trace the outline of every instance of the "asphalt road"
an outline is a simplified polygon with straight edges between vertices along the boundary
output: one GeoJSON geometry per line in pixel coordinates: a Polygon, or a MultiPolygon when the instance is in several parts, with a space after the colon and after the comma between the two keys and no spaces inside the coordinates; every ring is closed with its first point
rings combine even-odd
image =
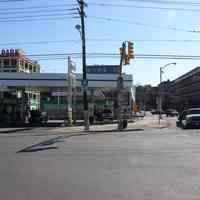
{"type": "MultiPolygon", "coordinates": [[[[199,200],[200,196],[200,130],[182,130],[174,128],[169,129],[147,129],[139,131],[121,132],[112,132],[101,134],[93,134],[67,138],[59,137],[54,135],[42,134],[41,128],[36,135],[36,128],[33,135],[30,131],[25,134],[8,134],[0,135],[0,199],[9,200],[96,200],[199,200]]],[[[42,133],[48,132],[48,128],[42,133]]]]}

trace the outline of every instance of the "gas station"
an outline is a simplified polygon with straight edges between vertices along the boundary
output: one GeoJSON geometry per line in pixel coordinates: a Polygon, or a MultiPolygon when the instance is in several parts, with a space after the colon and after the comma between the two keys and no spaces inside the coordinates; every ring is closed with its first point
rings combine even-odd
{"type": "MultiPolygon", "coordinates": [[[[9,113],[13,116],[13,112],[17,113],[22,121],[25,121],[25,116],[27,111],[27,107],[30,109],[38,109],[47,112],[50,119],[68,119],[70,108],[69,104],[71,95],[73,116],[77,119],[83,119],[82,92],[82,74],[75,73],[75,88],[72,89],[70,85],[69,75],[65,73],[4,73],[0,73],[0,99],[1,105],[0,112],[1,118],[4,117],[7,119],[0,119],[0,122],[9,120],[4,113],[9,113]]],[[[117,74],[109,73],[100,74],[92,72],[94,73],[88,73],[87,77],[88,81],[88,86],[87,90],[89,107],[92,116],[94,112],[94,108],[102,108],[106,106],[110,107],[114,114],[114,118],[116,118],[115,104],[117,89],[117,74]]],[[[132,75],[123,74],[125,101],[127,105],[127,109],[131,111],[133,96],[132,92],[133,86],[133,82],[132,75]]]]}

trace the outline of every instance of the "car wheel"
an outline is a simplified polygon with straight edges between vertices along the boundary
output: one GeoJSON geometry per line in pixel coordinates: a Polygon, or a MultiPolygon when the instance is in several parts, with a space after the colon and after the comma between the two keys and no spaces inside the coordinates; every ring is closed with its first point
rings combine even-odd
{"type": "Polygon", "coordinates": [[[182,123],[181,128],[183,129],[187,129],[188,127],[188,125],[183,125],[182,123]]]}

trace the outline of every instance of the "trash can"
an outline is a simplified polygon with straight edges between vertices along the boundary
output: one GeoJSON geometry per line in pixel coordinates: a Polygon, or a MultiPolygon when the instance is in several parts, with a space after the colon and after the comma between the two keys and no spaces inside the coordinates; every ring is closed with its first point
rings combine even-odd
{"type": "Polygon", "coordinates": [[[128,121],[125,119],[122,121],[122,128],[125,129],[127,128],[128,121]]]}
{"type": "Polygon", "coordinates": [[[124,119],[120,121],[118,125],[118,129],[120,130],[128,128],[127,127],[128,121],[125,119],[124,119]]]}

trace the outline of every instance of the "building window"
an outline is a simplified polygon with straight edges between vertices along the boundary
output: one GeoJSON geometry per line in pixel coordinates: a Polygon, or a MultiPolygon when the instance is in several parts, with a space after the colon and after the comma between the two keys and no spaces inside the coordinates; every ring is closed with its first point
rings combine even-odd
{"type": "Polygon", "coordinates": [[[15,70],[11,70],[11,72],[18,72],[15,70]]]}
{"type": "Polygon", "coordinates": [[[36,99],[36,94],[33,94],[33,99],[36,99]]]}
{"type": "Polygon", "coordinates": [[[4,72],[9,72],[9,70],[4,70],[4,72]]]}
{"type": "Polygon", "coordinates": [[[33,67],[33,72],[36,72],[36,67],[33,67]]]}
{"type": "Polygon", "coordinates": [[[17,64],[17,60],[16,59],[12,59],[11,61],[11,65],[14,66],[18,65],[17,64]]]}
{"type": "Polygon", "coordinates": [[[9,59],[4,59],[4,66],[9,66],[9,59]]]}

